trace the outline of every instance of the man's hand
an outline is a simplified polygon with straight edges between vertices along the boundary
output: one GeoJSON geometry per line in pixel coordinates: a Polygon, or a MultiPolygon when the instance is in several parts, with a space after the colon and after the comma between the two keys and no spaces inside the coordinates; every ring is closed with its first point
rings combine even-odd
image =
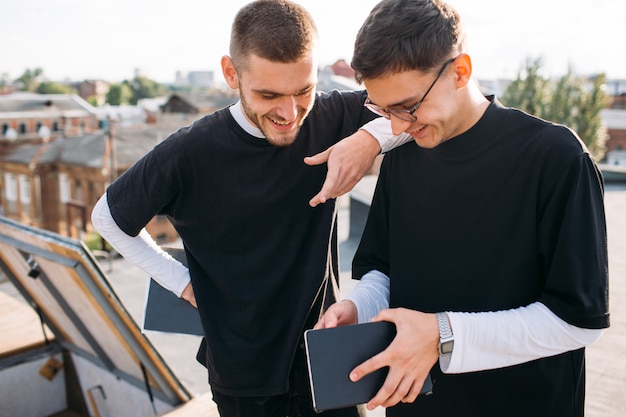
{"type": "Polygon", "coordinates": [[[439,331],[435,314],[428,314],[403,308],[382,310],[373,321],[387,321],[395,323],[397,332],[396,336],[387,349],[359,365],[350,373],[350,380],[357,381],[366,375],[378,369],[389,366],[389,372],[383,385],[376,395],[367,404],[367,409],[372,410],[378,406],[389,407],[396,405],[400,402],[411,403],[415,401],[433,365],[437,362],[438,356],[439,331]]]}
{"type": "Polygon", "coordinates": [[[328,162],[328,170],[326,179],[320,192],[310,200],[309,204],[313,207],[330,199],[338,197],[350,191],[372,166],[376,157],[380,154],[381,150],[380,146],[374,137],[365,130],[359,130],[354,134],[344,139],[322,152],[304,159],[305,163],[309,165],[319,165],[328,162]]]}
{"type": "Polygon", "coordinates": [[[345,301],[337,302],[330,306],[313,328],[316,329],[328,328],[352,324],[356,324],[358,320],[358,313],[355,304],[349,300],[343,300],[345,301]]]}
{"type": "Polygon", "coordinates": [[[181,294],[181,298],[187,301],[191,304],[197,309],[197,305],[196,301],[195,296],[191,282],[189,282],[181,294]]]}

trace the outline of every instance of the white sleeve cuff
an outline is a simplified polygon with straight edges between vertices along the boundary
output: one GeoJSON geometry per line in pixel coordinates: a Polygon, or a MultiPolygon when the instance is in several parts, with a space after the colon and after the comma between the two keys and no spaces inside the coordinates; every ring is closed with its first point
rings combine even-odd
{"type": "Polygon", "coordinates": [[[382,117],[379,117],[362,126],[361,129],[366,131],[372,135],[378,142],[381,148],[381,153],[385,153],[414,139],[408,134],[404,133],[394,136],[391,130],[391,125],[390,121],[382,117]]]}
{"type": "Polygon", "coordinates": [[[374,270],[367,273],[362,277],[353,290],[345,299],[352,301],[356,305],[358,314],[358,323],[366,323],[372,320],[380,311],[389,307],[389,278],[384,274],[378,271],[374,270]]]}

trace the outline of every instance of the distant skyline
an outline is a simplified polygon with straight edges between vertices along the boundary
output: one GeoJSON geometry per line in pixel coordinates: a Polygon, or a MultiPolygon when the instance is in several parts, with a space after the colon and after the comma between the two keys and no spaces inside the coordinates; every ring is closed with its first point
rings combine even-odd
{"type": "MultiPolygon", "coordinates": [[[[227,54],[231,23],[236,13],[249,0],[227,0],[216,2],[185,0],[21,0],[0,2],[0,74],[6,74],[12,79],[19,77],[26,69],[42,68],[47,79],[58,81],[67,80],[99,79],[116,82],[132,78],[136,69],[158,82],[174,82],[176,71],[214,71],[216,81],[222,80],[219,64],[221,56],[227,54]]],[[[626,2],[615,0],[567,0],[526,0],[520,1],[484,0],[449,0],[450,4],[458,10],[464,22],[476,77],[483,79],[514,78],[527,59],[543,57],[545,76],[562,76],[572,66],[576,74],[588,75],[604,72],[611,79],[626,79],[626,56],[624,49],[626,18],[626,2]]],[[[354,38],[363,21],[378,0],[299,0],[317,22],[321,40],[320,65],[330,65],[340,58],[350,62],[354,38]]]]}

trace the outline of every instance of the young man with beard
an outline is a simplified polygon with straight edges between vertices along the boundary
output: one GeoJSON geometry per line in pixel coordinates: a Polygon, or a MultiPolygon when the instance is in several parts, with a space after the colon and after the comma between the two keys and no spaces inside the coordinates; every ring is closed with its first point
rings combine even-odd
{"type": "MultiPolygon", "coordinates": [[[[314,325],[326,307],[335,302],[338,276],[336,213],[334,198],[351,187],[368,169],[382,149],[375,138],[359,127],[376,117],[364,107],[366,92],[316,94],[318,64],[316,54],[317,31],[309,14],[298,5],[285,0],[259,0],[242,7],[232,26],[230,54],[222,59],[222,71],[230,88],[239,90],[240,102],[203,118],[171,135],[114,182],[95,207],[91,218],[95,227],[118,251],[167,288],[198,307],[206,337],[198,356],[208,369],[210,385],[221,416],[314,416],[302,344],[303,331],[314,325]],[[167,215],[183,241],[188,269],[161,251],[147,233],[144,226],[157,214],[167,215]],[[315,166],[329,159],[328,178],[324,166],[315,166]]],[[[324,413],[329,416],[357,416],[356,407],[324,413]]],[[[386,133],[380,135],[390,143],[395,141],[385,120],[379,119],[386,133]]],[[[367,129],[377,131],[375,124],[367,129]]]]}
{"type": "Polygon", "coordinates": [[[389,348],[352,370],[350,377],[354,381],[379,368],[390,367],[385,383],[367,407],[385,406],[388,417],[441,416],[484,417],[488,416],[527,417],[580,416],[584,415],[585,377],[585,346],[595,341],[609,324],[606,226],[604,217],[602,176],[586,147],[573,131],[502,105],[493,97],[485,97],[472,78],[472,61],[466,50],[460,18],[451,7],[439,0],[383,0],[373,9],[357,36],[352,65],[368,92],[367,108],[389,119],[394,133],[408,132],[415,140],[386,154],[361,242],[353,261],[353,277],[361,280],[346,301],[333,305],[316,326],[320,328],[373,320],[394,322],[398,333],[389,348]],[[429,372],[433,381],[433,395],[417,396],[429,372]]]}

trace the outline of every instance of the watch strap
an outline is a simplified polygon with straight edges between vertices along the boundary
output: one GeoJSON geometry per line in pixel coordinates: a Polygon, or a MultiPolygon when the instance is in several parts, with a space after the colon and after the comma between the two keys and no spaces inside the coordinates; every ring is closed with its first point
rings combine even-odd
{"type": "Polygon", "coordinates": [[[454,344],[454,338],[453,334],[447,314],[444,312],[436,313],[440,337],[440,341],[438,347],[439,355],[448,355],[452,353],[452,349],[454,344]]]}

